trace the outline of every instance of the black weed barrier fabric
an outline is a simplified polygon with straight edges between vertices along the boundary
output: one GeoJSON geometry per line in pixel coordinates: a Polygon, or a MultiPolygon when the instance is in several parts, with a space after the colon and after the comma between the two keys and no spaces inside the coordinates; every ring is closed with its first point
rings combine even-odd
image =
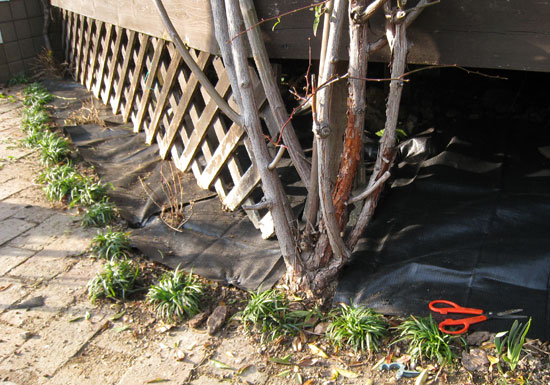
{"type": "Polygon", "coordinates": [[[254,228],[242,211],[230,213],[224,211],[216,193],[198,187],[192,173],[187,173],[180,175],[184,193],[178,199],[184,207],[185,222],[180,231],[171,230],[160,218],[161,208],[169,206],[169,200],[163,183],[172,180],[172,171],[177,171],[170,161],[160,159],[158,145],[147,146],[144,133],[134,134],[130,125],[121,123],[120,117],[114,117],[106,107],[99,107],[105,125],[91,124],[66,126],[64,120],[81,107],[80,101],[89,99],[89,93],[81,86],[71,82],[52,81],[46,84],[49,90],[58,97],[54,102],[56,109],[56,117],[77,148],[80,155],[95,168],[103,183],[110,183],[112,187],[108,194],[115,203],[121,215],[131,227],[131,243],[148,257],[173,268],[178,266],[187,271],[191,271],[209,279],[220,281],[246,289],[257,289],[260,285],[271,288],[284,272],[284,265],[277,242],[273,240],[263,240],[259,231],[254,228]]]}
{"type": "Polygon", "coordinates": [[[198,187],[191,173],[182,175],[184,213],[186,221],[178,232],[170,228],[160,219],[161,207],[170,204],[162,184],[171,179],[172,171],[177,171],[175,167],[160,159],[157,146],[146,146],[144,134],[137,135],[121,126],[113,130],[94,125],[67,127],[73,142],[79,147],[79,151],[86,160],[93,164],[104,183],[112,183],[113,187],[109,194],[124,217],[134,229],[130,232],[132,244],[150,258],[173,268],[178,266],[187,271],[192,271],[204,277],[248,289],[255,289],[263,283],[267,287],[273,285],[285,271],[277,241],[264,240],[242,212],[228,213],[223,210],[216,194],[198,187]]]}
{"type": "MultiPolygon", "coordinates": [[[[385,314],[428,316],[428,302],[437,299],[448,299],[461,305],[493,311],[522,308],[523,314],[533,317],[531,336],[550,339],[550,130],[534,126],[524,121],[504,119],[473,119],[466,124],[448,127],[402,143],[400,156],[393,170],[394,176],[365,235],[340,279],[335,301],[360,303],[372,307],[385,314]]],[[[512,321],[488,321],[473,328],[492,331],[508,330],[512,321]]]]}

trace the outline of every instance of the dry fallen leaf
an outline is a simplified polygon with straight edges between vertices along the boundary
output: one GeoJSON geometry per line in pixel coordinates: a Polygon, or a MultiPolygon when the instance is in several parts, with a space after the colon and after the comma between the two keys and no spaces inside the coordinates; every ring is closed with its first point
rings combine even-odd
{"type": "Polygon", "coordinates": [[[304,332],[301,329],[299,333],[300,341],[303,343],[307,343],[308,339],[304,332]]]}
{"type": "Polygon", "coordinates": [[[323,358],[328,359],[329,357],[324,351],[315,345],[313,344],[308,344],[308,346],[313,354],[314,354],[323,358]]]}
{"type": "Polygon", "coordinates": [[[3,291],[7,289],[12,286],[11,282],[10,284],[4,286],[0,286],[0,291],[3,291]]]}
{"type": "Polygon", "coordinates": [[[302,367],[305,366],[314,366],[319,360],[315,358],[311,357],[306,357],[297,363],[297,365],[302,367]]]}
{"type": "Polygon", "coordinates": [[[218,368],[227,370],[231,370],[235,371],[236,370],[232,367],[220,361],[214,359],[210,359],[211,363],[218,368]]]}
{"type": "Polygon", "coordinates": [[[126,312],[126,310],[123,310],[123,311],[114,315],[109,319],[112,321],[114,321],[119,319],[123,317],[126,312]]]}
{"type": "Polygon", "coordinates": [[[242,367],[237,370],[236,375],[239,376],[243,374],[246,371],[252,367],[254,366],[250,364],[248,364],[242,367]]]}
{"type": "Polygon", "coordinates": [[[424,369],[418,376],[415,382],[415,385],[425,385],[428,378],[428,369],[424,369]]]}
{"type": "Polygon", "coordinates": [[[186,355],[182,350],[178,349],[177,348],[174,352],[174,357],[176,361],[183,361],[185,359],[186,355]]]}
{"type": "Polygon", "coordinates": [[[338,371],[340,375],[346,378],[350,378],[351,379],[359,377],[359,374],[352,371],[340,368],[335,369],[338,371]]]}
{"type": "Polygon", "coordinates": [[[292,346],[293,350],[297,352],[301,351],[303,346],[302,347],[302,342],[299,336],[298,336],[294,338],[292,342],[292,346]]]}

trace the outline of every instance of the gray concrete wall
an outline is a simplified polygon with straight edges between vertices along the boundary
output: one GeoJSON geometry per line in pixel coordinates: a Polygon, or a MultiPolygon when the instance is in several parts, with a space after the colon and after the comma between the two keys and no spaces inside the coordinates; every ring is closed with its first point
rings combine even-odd
{"type": "Polygon", "coordinates": [[[12,76],[17,75],[23,72],[27,73],[31,71],[33,64],[33,60],[38,53],[43,49],[44,41],[42,36],[43,18],[43,11],[40,0],[0,0],[0,32],[1,36],[0,47],[0,83],[8,81],[12,76]]]}

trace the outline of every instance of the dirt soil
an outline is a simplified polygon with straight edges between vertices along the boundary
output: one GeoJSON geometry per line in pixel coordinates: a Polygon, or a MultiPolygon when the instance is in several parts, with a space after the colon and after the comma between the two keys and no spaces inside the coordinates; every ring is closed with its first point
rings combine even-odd
{"type": "MultiPolygon", "coordinates": [[[[101,268],[102,262],[89,258],[88,245],[97,230],[80,228],[77,210],[70,210],[62,204],[48,202],[35,177],[41,172],[37,152],[21,146],[18,141],[23,137],[19,126],[21,102],[2,98],[0,105],[0,333],[0,384],[186,384],[412,384],[418,383],[416,378],[396,378],[396,372],[379,371],[381,362],[401,361],[411,369],[405,344],[391,344],[395,336],[384,340],[380,351],[372,354],[358,353],[348,349],[337,350],[322,337],[323,325],[313,324],[296,338],[282,338],[262,346],[259,333],[247,333],[234,315],[246,304],[247,292],[210,281],[206,315],[218,304],[228,306],[228,317],[221,330],[213,335],[208,334],[206,325],[197,318],[170,326],[157,319],[141,292],[125,302],[103,301],[89,302],[85,285],[101,268]]],[[[460,357],[454,365],[441,367],[434,363],[422,362],[422,368],[428,368],[430,376],[426,383],[446,384],[550,384],[550,349],[548,341],[527,340],[519,367],[505,378],[499,375],[496,366],[490,367],[487,357],[496,355],[488,334],[469,335],[470,354],[458,346],[454,347],[460,357]]],[[[144,273],[142,284],[145,288],[166,271],[164,266],[151,262],[135,251],[133,255],[144,273]]],[[[1,94],[19,96],[21,87],[0,89],[1,94]]]]}

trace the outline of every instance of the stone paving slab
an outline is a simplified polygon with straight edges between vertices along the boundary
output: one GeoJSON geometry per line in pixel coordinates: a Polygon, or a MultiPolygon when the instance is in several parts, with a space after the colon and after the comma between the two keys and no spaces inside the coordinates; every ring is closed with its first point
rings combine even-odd
{"type": "Polygon", "coordinates": [[[17,353],[4,360],[0,369],[0,377],[20,384],[43,384],[61,367],[80,351],[94,335],[102,330],[107,313],[101,319],[93,323],[88,321],[80,322],[69,322],[65,317],[55,320],[47,327],[41,330],[39,334],[30,339],[18,349],[17,353]]]}
{"type": "Polygon", "coordinates": [[[112,365],[112,362],[124,362],[130,365],[134,359],[133,355],[124,354],[107,349],[100,349],[93,345],[88,345],[81,354],[73,358],[62,367],[55,375],[45,382],[48,385],[65,385],[69,384],[88,385],[96,385],[100,384],[105,385],[109,384],[116,385],[128,367],[122,365],[112,365]]]}
{"type": "Polygon", "coordinates": [[[15,102],[9,100],[5,100],[0,103],[0,114],[2,117],[2,119],[8,119],[13,116],[15,112],[17,118],[19,115],[19,109],[23,108],[23,104],[22,103],[17,101],[15,102]]]}
{"type": "Polygon", "coordinates": [[[0,278],[0,288],[4,288],[0,292],[0,314],[6,311],[6,309],[19,301],[27,295],[31,290],[28,285],[21,280],[17,278],[9,277],[5,276],[0,278]]]}
{"type": "MultiPolygon", "coordinates": [[[[82,259],[74,263],[69,270],[60,274],[50,281],[43,283],[25,297],[25,301],[29,298],[35,298],[39,297],[43,298],[44,305],[25,310],[19,309],[8,309],[0,318],[4,322],[15,326],[24,327],[28,330],[39,330],[47,325],[53,318],[58,317],[71,305],[76,303],[78,298],[86,300],[86,284],[100,269],[102,263],[88,259],[82,259]]],[[[78,316],[84,317],[87,310],[92,314],[94,307],[90,305],[87,309],[76,308],[68,312],[64,317],[70,320],[74,320],[78,316]]]]}
{"type": "MultiPolygon", "coordinates": [[[[20,210],[21,210],[21,206],[17,205],[6,204],[3,200],[0,203],[0,221],[4,221],[3,220],[13,216],[14,215],[20,210]]],[[[17,218],[20,219],[22,218],[17,218]]]]}
{"type": "Polygon", "coordinates": [[[10,242],[9,246],[19,247],[27,249],[39,251],[45,248],[57,238],[65,229],[77,219],[66,213],[59,213],[50,217],[36,227],[10,242]],[[57,229],[61,232],[52,231],[52,229],[57,229]]]}
{"type": "Polygon", "coordinates": [[[140,357],[134,365],[127,371],[124,374],[117,385],[130,385],[143,384],[156,380],[168,385],[175,384],[181,384],[188,376],[194,365],[185,361],[177,361],[171,356],[168,349],[165,354],[153,355],[149,357],[140,357]]]}
{"type": "MultiPolygon", "coordinates": [[[[35,205],[18,205],[18,209],[12,217],[13,218],[25,220],[29,221],[33,223],[39,224],[45,221],[49,218],[56,214],[56,211],[48,207],[43,207],[35,205]]],[[[12,199],[14,203],[16,199],[8,198],[1,203],[3,203],[11,205],[12,199]]]]}
{"type": "Polygon", "coordinates": [[[11,240],[15,238],[26,231],[36,226],[35,224],[30,222],[18,219],[13,219],[9,218],[0,222],[0,246],[11,240]]]}
{"type": "Polygon", "coordinates": [[[0,185],[0,201],[28,187],[28,182],[22,179],[14,178],[15,179],[10,179],[1,184],[0,185]]]}
{"type": "Polygon", "coordinates": [[[0,276],[1,276],[7,273],[12,269],[29,259],[36,251],[25,249],[17,248],[15,247],[5,246],[0,248],[0,276]]]}
{"type": "Polygon", "coordinates": [[[22,345],[30,338],[32,337],[25,329],[14,327],[7,325],[1,325],[2,331],[0,337],[0,366],[2,361],[6,359],[10,356],[22,345]]]}

